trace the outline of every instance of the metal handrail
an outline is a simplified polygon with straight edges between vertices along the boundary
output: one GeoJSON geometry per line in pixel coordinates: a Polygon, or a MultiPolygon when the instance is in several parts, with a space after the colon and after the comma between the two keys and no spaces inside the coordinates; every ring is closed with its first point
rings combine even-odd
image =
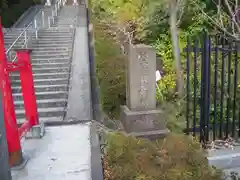
{"type": "MultiPolygon", "coordinates": [[[[24,43],[22,47],[25,47],[23,46],[27,45],[27,30],[29,30],[31,26],[33,26],[35,30],[36,39],[38,39],[38,33],[37,20],[36,20],[39,14],[41,14],[42,18],[42,23],[45,24],[44,19],[44,13],[43,9],[36,14],[33,19],[34,21],[31,21],[28,25],[28,26],[24,28],[24,29],[19,35],[16,39],[10,46],[7,50],[6,53],[7,56],[9,54],[11,50],[21,37],[24,33],[25,37],[24,43]],[[34,24],[32,23],[34,22],[34,24]]],[[[51,17],[48,17],[48,26],[51,27],[51,20],[53,24],[54,22],[54,16],[57,16],[59,10],[63,4],[62,5],[62,0],[57,0],[53,6],[51,17]]],[[[11,61],[15,61],[16,59],[16,55],[13,60],[11,61]]]]}
{"type": "MultiPolygon", "coordinates": [[[[16,39],[11,45],[6,52],[6,54],[8,54],[12,48],[20,38],[23,34],[24,33],[26,32],[33,23],[33,21],[31,21],[28,25],[28,26],[24,28],[24,29],[16,39]]],[[[43,10],[44,9],[40,10],[37,14],[38,15],[35,15],[33,19],[37,19],[36,18],[43,10]]],[[[22,45],[25,46],[25,45],[26,44],[22,45]]]]}
{"type": "MultiPolygon", "coordinates": [[[[20,34],[16,39],[7,50],[6,53],[7,55],[9,53],[12,48],[20,38],[23,34],[24,33],[28,30],[31,24],[29,24],[20,34]]],[[[23,47],[25,45],[24,43],[23,47]]],[[[26,43],[26,42],[25,41],[25,43],[26,43]]]]}

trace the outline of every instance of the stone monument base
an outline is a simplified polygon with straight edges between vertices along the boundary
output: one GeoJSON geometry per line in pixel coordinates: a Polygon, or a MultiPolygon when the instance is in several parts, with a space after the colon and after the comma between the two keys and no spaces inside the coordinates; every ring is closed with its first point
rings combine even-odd
{"type": "Polygon", "coordinates": [[[130,109],[126,106],[121,106],[120,120],[121,120],[123,125],[126,132],[134,136],[147,138],[152,140],[155,139],[163,137],[169,132],[167,128],[166,129],[166,124],[164,119],[164,115],[162,111],[158,109],[141,111],[136,111],[128,110],[130,109]]]}

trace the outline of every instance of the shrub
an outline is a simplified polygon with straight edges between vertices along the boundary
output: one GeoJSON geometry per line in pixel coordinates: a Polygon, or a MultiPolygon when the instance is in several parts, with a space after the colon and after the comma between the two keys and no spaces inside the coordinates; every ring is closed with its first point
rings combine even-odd
{"type": "Polygon", "coordinates": [[[186,180],[191,180],[195,179],[200,180],[220,180],[222,176],[221,172],[209,166],[203,151],[197,141],[188,136],[182,135],[169,134],[165,139],[153,142],[143,139],[137,139],[130,136],[128,137],[118,133],[114,133],[106,135],[105,161],[105,178],[108,180],[179,180],[177,179],[186,180]]]}
{"type": "Polygon", "coordinates": [[[103,25],[96,22],[94,23],[95,43],[95,56],[97,68],[96,69],[97,76],[100,87],[100,95],[102,108],[107,114],[108,112],[109,117],[114,119],[118,118],[120,106],[121,104],[125,104],[125,91],[126,93],[125,84],[125,74],[124,61],[125,61],[124,57],[121,53],[120,47],[114,40],[112,36],[105,31],[106,27],[103,25]]]}

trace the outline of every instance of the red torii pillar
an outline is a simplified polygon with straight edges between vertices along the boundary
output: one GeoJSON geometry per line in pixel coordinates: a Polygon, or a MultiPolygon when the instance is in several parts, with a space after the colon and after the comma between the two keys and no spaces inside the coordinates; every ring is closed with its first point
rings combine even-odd
{"type": "Polygon", "coordinates": [[[9,156],[9,161],[10,165],[20,165],[23,161],[21,147],[20,143],[20,139],[15,137],[19,137],[17,124],[16,119],[16,115],[15,113],[11,86],[9,78],[9,73],[7,69],[7,60],[5,52],[4,42],[4,38],[3,36],[1,20],[0,21],[0,78],[1,82],[0,86],[3,96],[2,101],[3,99],[4,118],[6,130],[6,134],[8,146],[9,156]]]}
{"type": "Polygon", "coordinates": [[[1,19],[0,20],[0,82],[0,86],[3,96],[2,100],[3,100],[4,119],[5,123],[6,130],[6,134],[8,146],[9,158],[9,163],[12,167],[15,166],[21,165],[24,161],[21,148],[20,139],[27,131],[35,125],[39,124],[38,117],[36,99],[34,87],[32,69],[31,65],[30,60],[29,50],[23,49],[17,51],[17,62],[7,62],[4,45],[4,39],[2,30],[1,19]],[[14,106],[11,85],[9,77],[9,72],[13,71],[20,71],[20,76],[22,92],[24,103],[25,112],[27,121],[23,123],[21,127],[18,128],[14,106]]]}

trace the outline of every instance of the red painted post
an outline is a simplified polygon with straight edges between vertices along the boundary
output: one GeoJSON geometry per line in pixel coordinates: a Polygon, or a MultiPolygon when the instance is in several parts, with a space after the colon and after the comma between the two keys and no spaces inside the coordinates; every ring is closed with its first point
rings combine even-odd
{"type": "Polygon", "coordinates": [[[22,92],[24,103],[25,112],[26,116],[26,119],[29,123],[30,127],[34,126],[39,124],[36,99],[34,85],[32,67],[31,68],[30,50],[28,49],[19,49],[21,50],[17,50],[17,56],[18,64],[23,64],[23,66],[20,71],[20,78],[21,82],[22,92]]]}
{"type": "Polygon", "coordinates": [[[3,96],[4,115],[4,119],[5,123],[7,140],[8,145],[9,157],[9,162],[11,166],[15,166],[20,165],[23,161],[22,153],[19,136],[18,134],[18,130],[15,111],[14,108],[11,86],[9,78],[9,74],[7,70],[7,60],[5,52],[4,43],[3,33],[2,31],[1,18],[0,20],[0,86],[3,96]]]}

